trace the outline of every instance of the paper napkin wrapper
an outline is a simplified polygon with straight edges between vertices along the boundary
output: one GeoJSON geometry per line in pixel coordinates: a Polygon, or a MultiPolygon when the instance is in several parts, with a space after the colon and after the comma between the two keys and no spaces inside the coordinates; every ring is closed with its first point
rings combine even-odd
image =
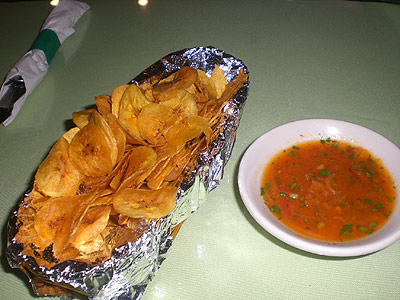
{"type": "Polygon", "coordinates": [[[50,62],[54,56],[57,50],[64,41],[68,37],[74,33],[74,26],[83,14],[90,8],[86,3],[69,0],[61,0],[59,3],[50,13],[43,24],[38,36],[27,53],[12,67],[6,76],[0,90],[0,103],[5,100],[3,97],[12,86],[14,80],[22,78],[22,82],[25,86],[26,92],[15,101],[10,116],[2,124],[6,126],[12,122],[20,111],[28,96],[40,82],[46,74],[48,70],[50,62]]]}

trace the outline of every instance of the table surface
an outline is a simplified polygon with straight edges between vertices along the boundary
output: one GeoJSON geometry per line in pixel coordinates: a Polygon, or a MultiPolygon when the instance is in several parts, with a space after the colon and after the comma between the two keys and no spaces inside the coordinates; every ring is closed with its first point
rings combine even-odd
{"type": "MultiPolygon", "coordinates": [[[[0,206],[0,219],[2,227],[0,278],[1,299],[31,299],[35,297],[24,274],[9,267],[5,254],[7,218],[18,199],[29,186],[36,169],[58,137],[66,130],[73,111],[78,111],[94,103],[94,96],[111,92],[116,85],[127,82],[164,55],[183,48],[213,45],[243,60],[250,72],[250,90],[237,134],[234,149],[219,187],[210,193],[206,202],[183,225],[156,277],[148,287],[142,299],[373,299],[400,299],[400,241],[376,253],[356,258],[336,258],[322,257],[301,251],[284,244],[263,230],[250,216],[239,196],[236,177],[240,159],[248,146],[261,134],[277,126],[295,120],[310,118],[332,118],[351,122],[373,129],[400,147],[400,6],[386,3],[331,1],[216,1],[150,0],[146,7],[140,7],[135,0],[113,1],[87,1],[91,8],[76,25],[76,32],[64,42],[51,63],[48,74],[30,96],[16,119],[8,127],[0,126],[0,206]]],[[[48,1],[0,2],[0,35],[2,43],[0,50],[0,75],[5,76],[9,69],[29,48],[51,8],[48,1]]]]}

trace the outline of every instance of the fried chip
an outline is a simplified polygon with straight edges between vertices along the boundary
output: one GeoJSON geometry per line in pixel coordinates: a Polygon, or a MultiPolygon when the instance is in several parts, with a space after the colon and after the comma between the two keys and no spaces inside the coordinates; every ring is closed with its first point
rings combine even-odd
{"type": "Polygon", "coordinates": [[[140,88],[134,84],[130,84],[123,93],[121,101],[119,115],[122,120],[127,114],[131,114],[138,115],[142,108],[147,105],[151,103],[145,96],[140,88]]]}
{"type": "Polygon", "coordinates": [[[121,184],[121,188],[131,187],[133,186],[138,187],[136,186],[146,178],[142,178],[139,183],[138,179],[141,175],[147,171],[153,168],[157,161],[157,155],[154,149],[150,147],[144,146],[135,147],[131,152],[128,164],[123,180],[121,184]]]}
{"type": "Polygon", "coordinates": [[[147,144],[143,139],[140,134],[137,125],[137,118],[136,116],[132,116],[129,121],[128,123],[127,121],[125,126],[119,119],[116,119],[116,120],[118,124],[123,130],[125,134],[126,138],[126,142],[129,144],[136,145],[145,145],[147,144]]]}
{"type": "Polygon", "coordinates": [[[213,80],[207,76],[205,72],[201,70],[197,70],[199,79],[199,85],[200,89],[204,92],[202,93],[206,94],[209,98],[213,99],[217,99],[217,91],[213,80]]]}
{"type": "Polygon", "coordinates": [[[127,88],[128,88],[128,84],[123,84],[123,85],[116,86],[112,92],[111,99],[111,111],[114,116],[119,117],[120,105],[122,97],[122,96],[127,88]]]}
{"type": "Polygon", "coordinates": [[[74,245],[82,245],[93,240],[103,231],[107,224],[111,210],[111,206],[106,206],[97,206],[90,208],[82,219],[76,231],[69,242],[74,245]]]}
{"type": "Polygon", "coordinates": [[[174,146],[181,147],[188,141],[197,137],[206,129],[208,125],[208,121],[206,118],[199,116],[189,116],[191,117],[185,118],[178,122],[168,130],[165,136],[167,142],[174,146]]]}
{"type": "Polygon", "coordinates": [[[215,65],[215,67],[213,71],[212,70],[211,78],[214,83],[216,92],[216,99],[219,99],[222,95],[225,90],[226,86],[226,79],[224,73],[224,71],[217,65],[215,65]]]}
{"type": "Polygon", "coordinates": [[[111,153],[111,147],[108,142],[106,135],[100,127],[94,124],[88,124],[77,133],[72,140],[69,146],[69,157],[77,169],[87,176],[96,177],[106,175],[112,171],[113,163],[111,153]]]}
{"type": "Polygon", "coordinates": [[[222,101],[229,101],[238,91],[243,85],[246,81],[248,77],[248,75],[243,72],[243,69],[241,69],[237,76],[230,82],[227,84],[225,89],[223,93],[220,97],[222,101]]]}
{"type": "Polygon", "coordinates": [[[73,112],[72,117],[73,117],[72,120],[75,125],[79,128],[82,128],[88,124],[92,113],[96,111],[96,109],[89,109],[78,112],[73,112]]]}
{"type": "Polygon", "coordinates": [[[166,187],[156,190],[133,189],[129,188],[124,189],[118,192],[113,195],[113,206],[118,213],[133,218],[160,218],[170,213],[174,209],[176,201],[177,188],[173,187],[166,187]]]}
{"type": "Polygon", "coordinates": [[[156,86],[153,89],[153,93],[154,98],[158,101],[165,101],[171,99],[170,96],[171,92],[175,89],[184,89],[188,88],[197,81],[198,77],[197,70],[191,67],[185,66],[179,70],[168,77],[162,81],[156,86]]]}
{"type": "Polygon", "coordinates": [[[164,181],[164,178],[168,175],[171,170],[173,166],[170,164],[171,158],[169,158],[165,160],[158,163],[154,170],[150,173],[146,179],[146,183],[148,188],[155,190],[159,189],[162,185],[164,181]]]}
{"type": "Polygon", "coordinates": [[[120,106],[119,111],[118,118],[120,122],[123,126],[126,131],[133,137],[133,142],[138,142],[143,144],[143,140],[138,128],[138,115],[144,106],[151,103],[143,94],[139,87],[131,83],[125,90],[120,101],[120,106]]]}
{"type": "Polygon", "coordinates": [[[64,138],[69,142],[67,143],[70,143],[72,139],[80,129],[79,127],[74,127],[65,132],[62,136],[64,138]]]}
{"type": "Polygon", "coordinates": [[[129,176],[138,172],[142,172],[147,170],[152,167],[155,163],[157,159],[157,155],[154,149],[150,147],[144,146],[141,146],[134,148],[131,153],[127,169],[125,174],[129,176]]]}
{"type": "Polygon", "coordinates": [[[117,160],[121,158],[125,151],[126,143],[127,140],[126,135],[123,129],[118,121],[114,115],[110,113],[109,113],[105,115],[104,114],[104,119],[108,124],[113,134],[116,141],[118,151],[117,160]]]}
{"type": "Polygon", "coordinates": [[[111,113],[111,97],[108,95],[100,95],[95,97],[96,105],[98,112],[103,115],[109,113],[111,113]]]}
{"type": "Polygon", "coordinates": [[[45,159],[40,165],[35,175],[35,186],[44,194],[52,197],[63,196],[70,196],[75,195],[78,188],[84,176],[74,164],[70,160],[68,151],[69,147],[69,143],[64,137],[60,137],[56,144],[54,145],[45,159]]]}
{"type": "Polygon", "coordinates": [[[159,138],[167,127],[176,120],[172,114],[172,109],[169,107],[162,104],[155,103],[151,103],[144,107],[143,108],[138,116],[137,121],[137,127],[141,135],[145,140],[151,144],[157,144],[159,138]]]}
{"type": "Polygon", "coordinates": [[[176,179],[180,176],[182,175],[184,169],[187,165],[191,157],[190,155],[191,153],[188,148],[184,148],[176,154],[171,160],[170,165],[171,163],[171,167],[168,174],[165,176],[164,180],[167,181],[172,181],[176,179]]]}
{"type": "Polygon", "coordinates": [[[35,215],[34,222],[34,228],[44,242],[45,241],[50,240],[53,244],[53,251],[56,255],[64,249],[66,244],[69,239],[73,229],[74,221],[76,212],[79,206],[79,197],[57,197],[55,198],[50,198],[39,210],[35,215]]]}
{"type": "Polygon", "coordinates": [[[175,89],[171,96],[170,100],[167,100],[161,103],[173,109],[173,114],[176,114],[180,118],[192,116],[198,114],[198,108],[194,96],[185,90],[181,89],[175,89]]]}
{"type": "Polygon", "coordinates": [[[117,163],[119,151],[117,141],[111,128],[109,125],[102,116],[101,114],[96,111],[92,113],[91,117],[89,122],[90,122],[96,125],[102,129],[105,134],[107,141],[108,144],[110,148],[110,153],[112,164],[113,166],[117,163]]]}

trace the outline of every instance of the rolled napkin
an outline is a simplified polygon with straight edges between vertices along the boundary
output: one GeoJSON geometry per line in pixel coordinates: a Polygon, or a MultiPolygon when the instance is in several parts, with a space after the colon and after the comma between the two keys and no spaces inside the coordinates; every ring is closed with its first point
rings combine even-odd
{"type": "Polygon", "coordinates": [[[38,36],[27,53],[12,67],[6,76],[0,90],[0,122],[5,126],[9,125],[15,118],[29,95],[40,82],[48,71],[49,64],[58,49],[65,39],[74,33],[73,27],[83,14],[90,8],[88,4],[81,2],[70,0],[61,0],[59,3],[50,13],[43,24],[38,36]]]}

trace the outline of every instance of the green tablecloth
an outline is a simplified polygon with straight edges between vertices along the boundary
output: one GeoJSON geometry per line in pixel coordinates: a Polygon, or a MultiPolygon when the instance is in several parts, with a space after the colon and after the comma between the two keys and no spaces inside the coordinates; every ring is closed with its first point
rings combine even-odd
{"type": "MultiPolygon", "coordinates": [[[[379,252],[361,257],[343,259],[322,257],[297,250],[277,240],[258,226],[244,207],[237,188],[237,171],[241,156],[255,138],[272,128],[290,121],[307,118],[329,118],[349,121],[369,128],[383,135],[400,147],[400,6],[384,3],[329,1],[150,1],[147,7],[140,7],[134,0],[120,1],[86,1],[92,7],[77,24],[75,34],[68,38],[55,55],[47,75],[29,98],[13,123],[0,129],[0,186],[0,217],[2,228],[0,279],[0,299],[34,299],[30,284],[22,273],[9,267],[5,255],[7,218],[19,197],[28,188],[35,170],[53,144],[69,125],[72,113],[94,103],[94,96],[111,92],[114,86],[128,81],[164,55],[182,48],[213,45],[243,60],[250,72],[250,91],[238,131],[235,146],[220,186],[209,194],[207,202],[184,223],[161,268],[144,294],[144,299],[400,299],[400,241],[379,252]]],[[[49,1],[0,2],[1,28],[0,73],[4,77],[8,70],[29,48],[50,8],[49,1]]]]}

